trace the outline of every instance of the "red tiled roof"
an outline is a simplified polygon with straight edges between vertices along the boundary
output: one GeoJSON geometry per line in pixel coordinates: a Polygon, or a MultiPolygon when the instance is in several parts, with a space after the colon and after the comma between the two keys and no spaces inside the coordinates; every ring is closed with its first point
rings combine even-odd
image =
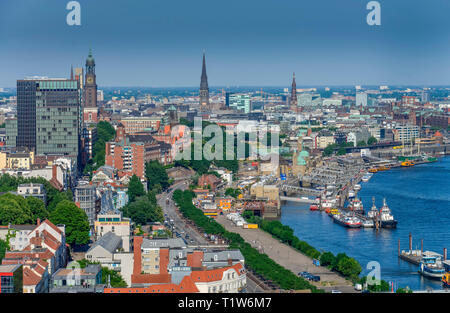
{"type": "Polygon", "coordinates": [[[41,281],[42,277],[33,272],[30,268],[26,267],[24,267],[23,270],[23,285],[36,285],[41,281]]]}

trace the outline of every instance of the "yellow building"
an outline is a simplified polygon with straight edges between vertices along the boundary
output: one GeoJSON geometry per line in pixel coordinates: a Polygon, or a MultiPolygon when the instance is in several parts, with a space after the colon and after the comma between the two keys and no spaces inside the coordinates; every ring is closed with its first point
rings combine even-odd
{"type": "Polygon", "coordinates": [[[231,197],[217,197],[215,200],[218,209],[219,209],[223,211],[227,211],[231,209],[232,207],[233,198],[231,197]]]}
{"type": "Polygon", "coordinates": [[[0,169],[6,168],[13,169],[25,169],[29,170],[34,163],[34,152],[32,151],[30,152],[0,152],[0,169]]]}

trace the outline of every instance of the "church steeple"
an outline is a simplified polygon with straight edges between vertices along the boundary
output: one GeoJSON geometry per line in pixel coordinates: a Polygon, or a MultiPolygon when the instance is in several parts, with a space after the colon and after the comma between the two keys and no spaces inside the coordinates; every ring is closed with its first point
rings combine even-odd
{"type": "Polygon", "coordinates": [[[291,89],[291,106],[297,106],[297,100],[296,89],[295,72],[293,74],[293,79],[291,89]]]}
{"type": "Polygon", "coordinates": [[[200,105],[203,106],[209,106],[209,89],[208,84],[206,71],[206,67],[205,52],[203,52],[202,72],[201,76],[200,91],[199,96],[200,94],[200,105]]]}

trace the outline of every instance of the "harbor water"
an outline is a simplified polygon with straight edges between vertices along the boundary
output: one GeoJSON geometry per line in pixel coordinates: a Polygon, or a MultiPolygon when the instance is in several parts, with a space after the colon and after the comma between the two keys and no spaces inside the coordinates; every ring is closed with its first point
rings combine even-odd
{"type": "Polygon", "coordinates": [[[296,236],[320,250],[336,253],[343,252],[359,261],[363,269],[362,275],[366,275],[372,270],[366,268],[370,261],[379,261],[381,272],[381,279],[389,282],[393,282],[395,287],[408,287],[414,290],[442,289],[442,282],[425,278],[418,273],[418,266],[406,262],[398,258],[398,242],[400,238],[401,250],[409,250],[409,232],[413,237],[413,249],[421,249],[420,239],[424,239],[424,251],[434,251],[442,254],[445,247],[450,252],[450,157],[444,157],[433,163],[423,164],[407,168],[396,168],[383,172],[375,173],[368,183],[361,182],[362,188],[358,194],[363,203],[365,212],[369,210],[372,205],[372,197],[376,198],[376,207],[381,208],[384,197],[398,223],[397,229],[382,229],[377,231],[373,229],[349,229],[334,223],[326,213],[317,211],[309,211],[309,205],[301,205],[289,201],[282,207],[281,222],[293,229],[296,236]]]}

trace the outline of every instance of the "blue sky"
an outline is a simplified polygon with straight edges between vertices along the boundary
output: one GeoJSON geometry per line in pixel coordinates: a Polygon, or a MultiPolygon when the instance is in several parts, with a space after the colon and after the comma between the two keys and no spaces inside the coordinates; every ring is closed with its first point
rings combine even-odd
{"type": "Polygon", "coordinates": [[[66,21],[66,0],[0,0],[0,87],[13,87],[17,79],[32,75],[60,77],[69,75],[70,65],[81,66],[91,46],[97,63],[97,77],[99,86],[143,86],[156,87],[198,86],[200,81],[202,51],[206,49],[209,86],[289,86],[292,72],[296,72],[297,85],[374,85],[383,84],[450,85],[450,0],[397,0],[381,1],[381,26],[369,26],[366,22],[368,0],[192,0],[79,0],[82,9],[81,26],[67,26],[66,21]]]}

